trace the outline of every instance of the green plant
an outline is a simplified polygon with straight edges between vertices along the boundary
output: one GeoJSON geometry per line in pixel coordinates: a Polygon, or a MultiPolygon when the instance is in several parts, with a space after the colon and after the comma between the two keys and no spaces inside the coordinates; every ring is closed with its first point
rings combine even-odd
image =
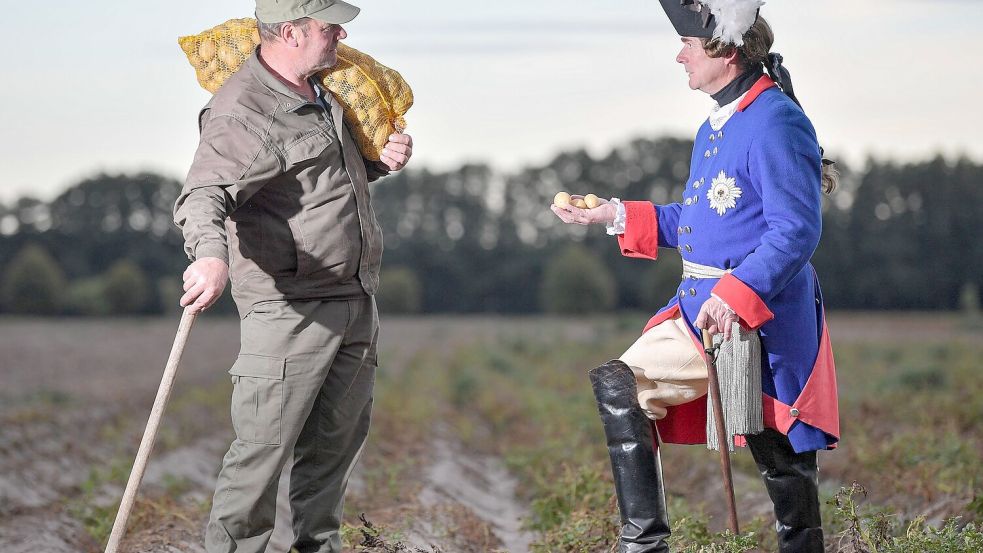
{"type": "Polygon", "coordinates": [[[616,283],[612,274],[597,255],[580,245],[570,245],[547,262],[541,284],[540,295],[542,307],[549,313],[585,313],[611,310],[614,305],[617,295],[616,283]]]}
{"type": "Polygon", "coordinates": [[[29,244],[22,249],[9,263],[3,275],[2,287],[0,285],[0,298],[6,311],[21,314],[54,314],[61,311],[66,280],[62,270],[55,259],[41,246],[34,244],[29,244]]]}
{"type": "Polygon", "coordinates": [[[849,488],[844,487],[830,501],[835,507],[834,517],[836,523],[844,525],[845,529],[835,536],[836,551],[847,553],[978,553],[983,550],[983,532],[973,524],[959,526],[957,517],[948,519],[940,529],[927,524],[923,516],[905,523],[896,516],[872,507],[865,508],[857,503],[867,498],[867,489],[855,482],[849,488]]]}
{"type": "Polygon", "coordinates": [[[115,263],[106,273],[104,279],[104,298],[112,314],[132,314],[144,312],[148,306],[151,299],[152,289],[149,281],[143,270],[132,261],[124,259],[115,263]]]}
{"type": "Polygon", "coordinates": [[[423,290],[419,279],[413,270],[405,267],[386,268],[381,272],[379,289],[376,299],[379,310],[383,313],[416,313],[421,310],[423,299],[423,290]]]}

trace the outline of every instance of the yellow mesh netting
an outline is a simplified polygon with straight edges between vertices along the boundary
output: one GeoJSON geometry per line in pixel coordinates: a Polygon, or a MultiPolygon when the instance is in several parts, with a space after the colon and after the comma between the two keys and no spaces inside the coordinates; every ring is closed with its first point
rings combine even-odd
{"type": "MultiPolygon", "coordinates": [[[[412,91],[398,72],[378,63],[370,56],[339,42],[337,65],[316,75],[325,87],[335,95],[344,107],[344,118],[364,157],[376,161],[380,159],[380,153],[393,132],[402,132],[406,125],[404,116],[413,103],[412,91]]],[[[255,18],[233,19],[193,36],[179,37],[178,42],[196,72],[199,85],[214,94],[252,53],[260,40],[255,18]]]]}

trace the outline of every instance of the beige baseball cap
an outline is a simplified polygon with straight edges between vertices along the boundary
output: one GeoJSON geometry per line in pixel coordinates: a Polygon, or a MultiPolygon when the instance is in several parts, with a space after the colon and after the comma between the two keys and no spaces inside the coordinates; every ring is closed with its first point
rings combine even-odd
{"type": "Polygon", "coordinates": [[[256,0],[256,18],[260,21],[268,24],[285,22],[307,17],[333,24],[342,24],[350,22],[359,14],[360,8],[340,0],[256,0]]]}

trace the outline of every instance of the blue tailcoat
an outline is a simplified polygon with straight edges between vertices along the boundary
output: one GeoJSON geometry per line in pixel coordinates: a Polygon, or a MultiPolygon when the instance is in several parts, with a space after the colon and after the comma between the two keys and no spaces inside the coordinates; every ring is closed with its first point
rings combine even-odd
{"type": "MultiPolygon", "coordinates": [[[[698,334],[693,324],[702,305],[714,293],[736,311],[744,326],[760,331],[763,351],[762,383],[766,425],[786,433],[797,452],[835,447],[839,433],[835,374],[818,281],[810,260],[821,235],[821,157],[814,129],[806,115],[767,77],[763,77],[745,97],[738,111],[717,131],[712,128],[709,120],[701,127],[695,140],[689,179],[680,203],[655,206],[648,202],[626,202],[626,231],[619,238],[624,255],[655,259],[658,247],[677,248],[684,260],[733,271],[722,279],[689,279],[682,281],[674,298],[651,320],[646,329],[680,312],[689,323],[695,339],[698,334]]],[[[673,409],[659,424],[660,435],[668,442],[697,443],[705,440],[705,398],[673,409]]]]}

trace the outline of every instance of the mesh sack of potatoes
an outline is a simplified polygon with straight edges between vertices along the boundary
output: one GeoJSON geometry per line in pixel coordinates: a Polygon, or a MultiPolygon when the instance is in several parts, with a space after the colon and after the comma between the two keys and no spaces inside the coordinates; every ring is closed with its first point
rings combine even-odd
{"type": "MultiPolygon", "coordinates": [[[[389,136],[394,132],[402,132],[406,125],[404,116],[413,103],[413,92],[398,72],[379,63],[370,56],[339,42],[337,64],[315,76],[344,106],[344,118],[364,157],[377,162],[389,136]]],[[[214,94],[252,53],[260,41],[256,20],[249,18],[233,19],[193,36],[179,37],[178,42],[196,72],[199,85],[214,94]]]]}

